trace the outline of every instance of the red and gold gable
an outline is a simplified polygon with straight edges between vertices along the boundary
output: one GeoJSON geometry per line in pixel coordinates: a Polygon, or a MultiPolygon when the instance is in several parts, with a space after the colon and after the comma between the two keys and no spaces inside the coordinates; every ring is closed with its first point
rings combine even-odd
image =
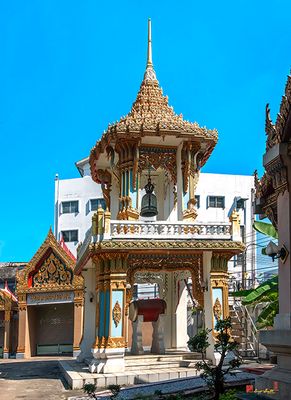
{"type": "Polygon", "coordinates": [[[50,228],[50,230],[47,237],[34,256],[22,271],[17,273],[17,293],[29,292],[70,290],[83,289],[84,285],[82,276],[78,276],[74,275],[75,260],[64,250],[64,248],[57,242],[50,228]]]}

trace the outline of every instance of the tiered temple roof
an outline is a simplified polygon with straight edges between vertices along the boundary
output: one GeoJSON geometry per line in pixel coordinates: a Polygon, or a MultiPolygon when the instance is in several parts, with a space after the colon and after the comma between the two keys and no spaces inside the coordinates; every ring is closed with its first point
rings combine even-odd
{"type": "Polygon", "coordinates": [[[205,163],[218,140],[218,134],[217,130],[209,130],[204,127],[200,127],[197,122],[191,122],[184,120],[182,114],[179,115],[174,112],[173,107],[169,106],[168,97],[163,95],[163,91],[158,82],[152,61],[151,32],[151,26],[149,20],[148,41],[148,52],[146,70],[136,99],[129,113],[118,121],[109,125],[107,129],[91,151],[90,160],[91,169],[92,171],[94,161],[98,160],[100,153],[103,153],[108,145],[120,139],[137,139],[146,136],[168,136],[184,137],[188,140],[201,142],[206,141],[205,157],[203,157],[203,163],[205,163]]]}

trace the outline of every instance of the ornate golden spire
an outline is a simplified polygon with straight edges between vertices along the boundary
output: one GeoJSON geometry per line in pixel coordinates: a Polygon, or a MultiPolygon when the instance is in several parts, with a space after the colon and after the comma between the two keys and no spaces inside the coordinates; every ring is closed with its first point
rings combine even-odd
{"type": "Polygon", "coordinates": [[[152,81],[157,80],[156,77],[156,75],[153,67],[152,56],[152,46],[151,27],[151,20],[149,17],[148,22],[148,36],[147,55],[147,59],[146,70],[144,75],[144,79],[145,81],[150,80],[152,81]]]}
{"type": "Polygon", "coordinates": [[[148,39],[147,56],[147,67],[151,66],[153,65],[152,60],[152,47],[151,30],[151,20],[149,17],[148,22],[148,39]]]}

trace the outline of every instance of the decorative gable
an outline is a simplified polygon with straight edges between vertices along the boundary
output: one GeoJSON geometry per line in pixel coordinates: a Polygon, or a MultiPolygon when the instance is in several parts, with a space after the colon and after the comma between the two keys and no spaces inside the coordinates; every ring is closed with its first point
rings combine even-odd
{"type": "Polygon", "coordinates": [[[78,276],[74,275],[75,260],[67,253],[57,241],[54,236],[51,229],[50,229],[47,237],[34,256],[22,271],[17,273],[17,292],[20,293],[26,292],[53,291],[57,291],[83,289],[84,285],[82,276],[78,276]]]}

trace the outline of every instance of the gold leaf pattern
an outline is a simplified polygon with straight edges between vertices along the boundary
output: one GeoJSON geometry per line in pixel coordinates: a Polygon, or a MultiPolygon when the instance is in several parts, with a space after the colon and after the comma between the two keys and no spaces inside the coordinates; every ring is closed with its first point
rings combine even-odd
{"type": "Polygon", "coordinates": [[[219,321],[221,319],[222,313],[222,306],[218,298],[216,298],[213,308],[213,311],[216,321],[219,321]]]}
{"type": "Polygon", "coordinates": [[[41,266],[37,273],[33,276],[33,287],[40,287],[47,284],[67,285],[72,283],[73,275],[72,270],[67,268],[65,264],[61,262],[61,260],[52,252],[49,256],[44,262],[41,266]]]}
{"type": "Polygon", "coordinates": [[[112,313],[113,317],[113,320],[116,328],[119,324],[121,319],[121,314],[122,312],[121,307],[118,301],[116,301],[116,302],[113,309],[112,313]]]}

